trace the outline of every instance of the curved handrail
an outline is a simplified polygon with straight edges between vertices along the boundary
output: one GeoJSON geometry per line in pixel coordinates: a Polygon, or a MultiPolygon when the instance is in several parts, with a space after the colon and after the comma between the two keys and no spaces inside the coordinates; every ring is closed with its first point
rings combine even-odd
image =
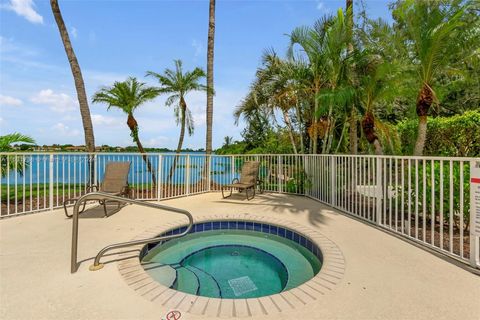
{"type": "Polygon", "coordinates": [[[136,240],[113,244],[105,247],[99,251],[94,260],[94,265],[89,269],[93,270],[102,269],[103,265],[99,263],[100,258],[109,250],[140,244],[144,244],[181,237],[187,234],[191,229],[193,225],[193,217],[189,211],[168,206],[121,197],[102,192],[93,192],[82,196],[78,200],[75,204],[73,209],[72,238],[71,261],[71,273],[75,273],[77,269],[78,230],[79,210],[81,203],[90,200],[111,200],[125,203],[136,204],[142,206],[158,209],[170,211],[185,215],[189,220],[186,230],[183,232],[175,235],[163,236],[152,238],[136,240]]]}

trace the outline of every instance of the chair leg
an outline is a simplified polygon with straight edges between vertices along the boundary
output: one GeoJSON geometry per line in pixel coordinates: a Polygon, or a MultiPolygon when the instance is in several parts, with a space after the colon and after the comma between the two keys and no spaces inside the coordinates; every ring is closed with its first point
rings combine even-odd
{"type": "Polygon", "coordinates": [[[224,199],[232,196],[233,188],[230,188],[230,194],[227,196],[224,195],[224,188],[223,186],[221,187],[222,197],[224,199]]]}
{"type": "MultiPolygon", "coordinates": [[[[72,218],[73,216],[73,214],[68,214],[67,207],[67,203],[71,202],[74,199],[68,199],[63,202],[63,204],[64,212],[67,218],[72,218]]],[[[87,202],[83,202],[83,206],[81,210],[79,210],[79,214],[83,213],[85,211],[86,203],[87,202]]]]}
{"type": "Polygon", "coordinates": [[[100,201],[100,204],[103,205],[104,211],[104,217],[107,218],[108,216],[107,212],[106,201],[104,200],[105,201],[100,201]]]}
{"type": "Polygon", "coordinates": [[[254,198],[255,196],[255,186],[252,188],[247,188],[245,189],[247,200],[250,200],[254,198]],[[253,189],[253,193],[252,197],[249,198],[248,194],[248,190],[251,189],[253,189]]]}
{"type": "Polygon", "coordinates": [[[72,218],[73,214],[71,215],[68,214],[67,209],[67,204],[68,200],[67,200],[63,202],[64,211],[67,218],[72,218]]]}

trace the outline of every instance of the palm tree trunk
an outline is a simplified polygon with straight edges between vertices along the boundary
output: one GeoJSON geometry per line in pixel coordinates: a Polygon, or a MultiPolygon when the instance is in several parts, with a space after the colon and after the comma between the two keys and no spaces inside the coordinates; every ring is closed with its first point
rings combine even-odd
{"type": "Polygon", "coordinates": [[[350,117],[350,128],[349,132],[350,152],[352,154],[357,154],[358,146],[358,140],[357,125],[356,112],[354,106],[352,106],[352,109],[350,117]]]}
{"type": "Polygon", "coordinates": [[[128,116],[127,120],[127,124],[129,128],[131,131],[131,135],[135,143],[136,143],[140,153],[141,154],[143,159],[147,166],[148,171],[151,173],[152,177],[152,182],[155,187],[156,185],[156,176],[151,164],[151,163],[142,145],[138,136],[138,124],[136,120],[133,116],[133,114],[129,113],[128,116]]]}
{"type": "Polygon", "coordinates": [[[378,155],[383,155],[383,149],[377,136],[375,132],[375,121],[373,113],[371,111],[367,111],[362,121],[362,126],[364,134],[368,142],[373,145],[375,149],[375,153],[378,155]]]}
{"type": "Polygon", "coordinates": [[[417,138],[415,145],[414,152],[414,156],[422,156],[426,139],[427,131],[427,122],[428,112],[430,108],[433,103],[434,96],[433,92],[431,88],[428,84],[423,84],[422,88],[419,93],[416,103],[416,110],[419,120],[417,138]]]}
{"type": "Polygon", "coordinates": [[[206,122],[206,154],[205,165],[203,175],[203,179],[206,180],[209,174],[208,169],[210,166],[209,162],[211,157],[209,157],[212,152],[212,138],[213,116],[214,75],[214,47],[215,25],[215,0],[210,0],[209,5],[209,18],[208,31],[207,54],[207,88],[208,86],[207,95],[206,122]]]}
{"type": "Polygon", "coordinates": [[[304,154],[305,150],[303,134],[303,129],[302,124],[303,119],[301,117],[301,113],[299,105],[297,100],[295,107],[296,112],[299,126],[300,138],[300,153],[303,154],[304,154]]]}
{"type": "Polygon", "coordinates": [[[376,155],[382,155],[384,154],[383,149],[378,139],[379,138],[375,139],[373,143],[375,150],[376,155]]]}
{"type": "Polygon", "coordinates": [[[207,61],[207,86],[210,90],[207,90],[206,131],[206,151],[207,155],[210,155],[212,151],[212,135],[213,113],[213,99],[214,77],[213,71],[214,65],[214,45],[215,23],[215,0],[210,0],[209,9],[209,24],[208,28],[207,61]]]}
{"type": "Polygon", "coordinates": [[[347,125],[347,123],[346,119],[345,119],[343,127],[341,133],[341,135],[337,144],[337,146],[335,150],[335,153],[338,153],[340,148],[343,141],[343,140],[345,133],[347,125]]]}
{"type": "MultiPolygon", "coordinates": [[[[87,152],[91,153],[95,152],[95,146],[93,126],[92,124],[85,87],[81,70],[70,40],[57,0],[51,0],[50,2],[52,11],[58,28],[69,63],[74,80],[79,106],[84,132],[85,143],[87,152]]],[[[94,155],[89,155],[89,175],[90,185],[95,183],[95,172],[94,155]]]]}
{"type": "Polygon", "coordinates": [[[183,97],[180,98],[181,118],[181,129],[178,143],[176,151],[176,155],[169,173],[169,180],[171,180],[176,169],[176,165],[178,160],[179,154],[181,151],[183,143],[185,133],[186,121],[186,114],[187,106],[185,101],[183,97]]]}
{"type": "Polygon", "coordinates": [[[427,132],[427,117],[426,115],[424,116],[419,116],[418,130],[417,135],[417,139],[415,144],[413,156],[421,156],[423,153],[427,132]]]}
{"type": "Polygon", "coordinates": [[[295,154],[299,153],[297,151],[297,150],[294,137],[293,134],[293,127],[287,111],[282,110],[282,115],[283,113],[284,120],[288,128],[289,137],[291,142],[294,153],[295,154]]]}
{"type": "Polygon", "coordinates": [[[318,142],[318,132],[317,121],[318,105],[318,101],[317,96],[319,89],[318,91],[318,86],[316,85],[315,89],[315,93],[314,100],[315,98],[314,105],[314,112],[312,120],[312,124],[314,125],[313,136],[313,143],[312,152],[313,154],[317,154],[318,142]]]}

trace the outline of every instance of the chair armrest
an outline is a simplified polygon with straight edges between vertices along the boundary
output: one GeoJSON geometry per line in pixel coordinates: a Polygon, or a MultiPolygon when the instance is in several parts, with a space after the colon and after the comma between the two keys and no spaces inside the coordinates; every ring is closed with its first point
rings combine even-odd
{"type": "Polygon", "coordinates": [[[239,183],[239,179],[237,178],[232,179],[232,183],[231,181],[232,184],[237,183],[239,183]]]}

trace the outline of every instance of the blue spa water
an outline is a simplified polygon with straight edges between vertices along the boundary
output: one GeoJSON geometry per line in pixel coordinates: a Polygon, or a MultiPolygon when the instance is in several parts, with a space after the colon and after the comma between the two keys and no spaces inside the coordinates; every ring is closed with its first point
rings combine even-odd
{"type": "Polygon", "coordinates": [[[164,285],[183,292],[208,297],[237,299],[259,297],[273,294],[296,287],[312,278],[321,269],[321,263],[315,255],[304,247],[295,242],[279,236],[256,231],[238,230],[217,230],[195,233],[155,246],[142,258],[142,263],[146,271],[156,280],[164,285]]]}

